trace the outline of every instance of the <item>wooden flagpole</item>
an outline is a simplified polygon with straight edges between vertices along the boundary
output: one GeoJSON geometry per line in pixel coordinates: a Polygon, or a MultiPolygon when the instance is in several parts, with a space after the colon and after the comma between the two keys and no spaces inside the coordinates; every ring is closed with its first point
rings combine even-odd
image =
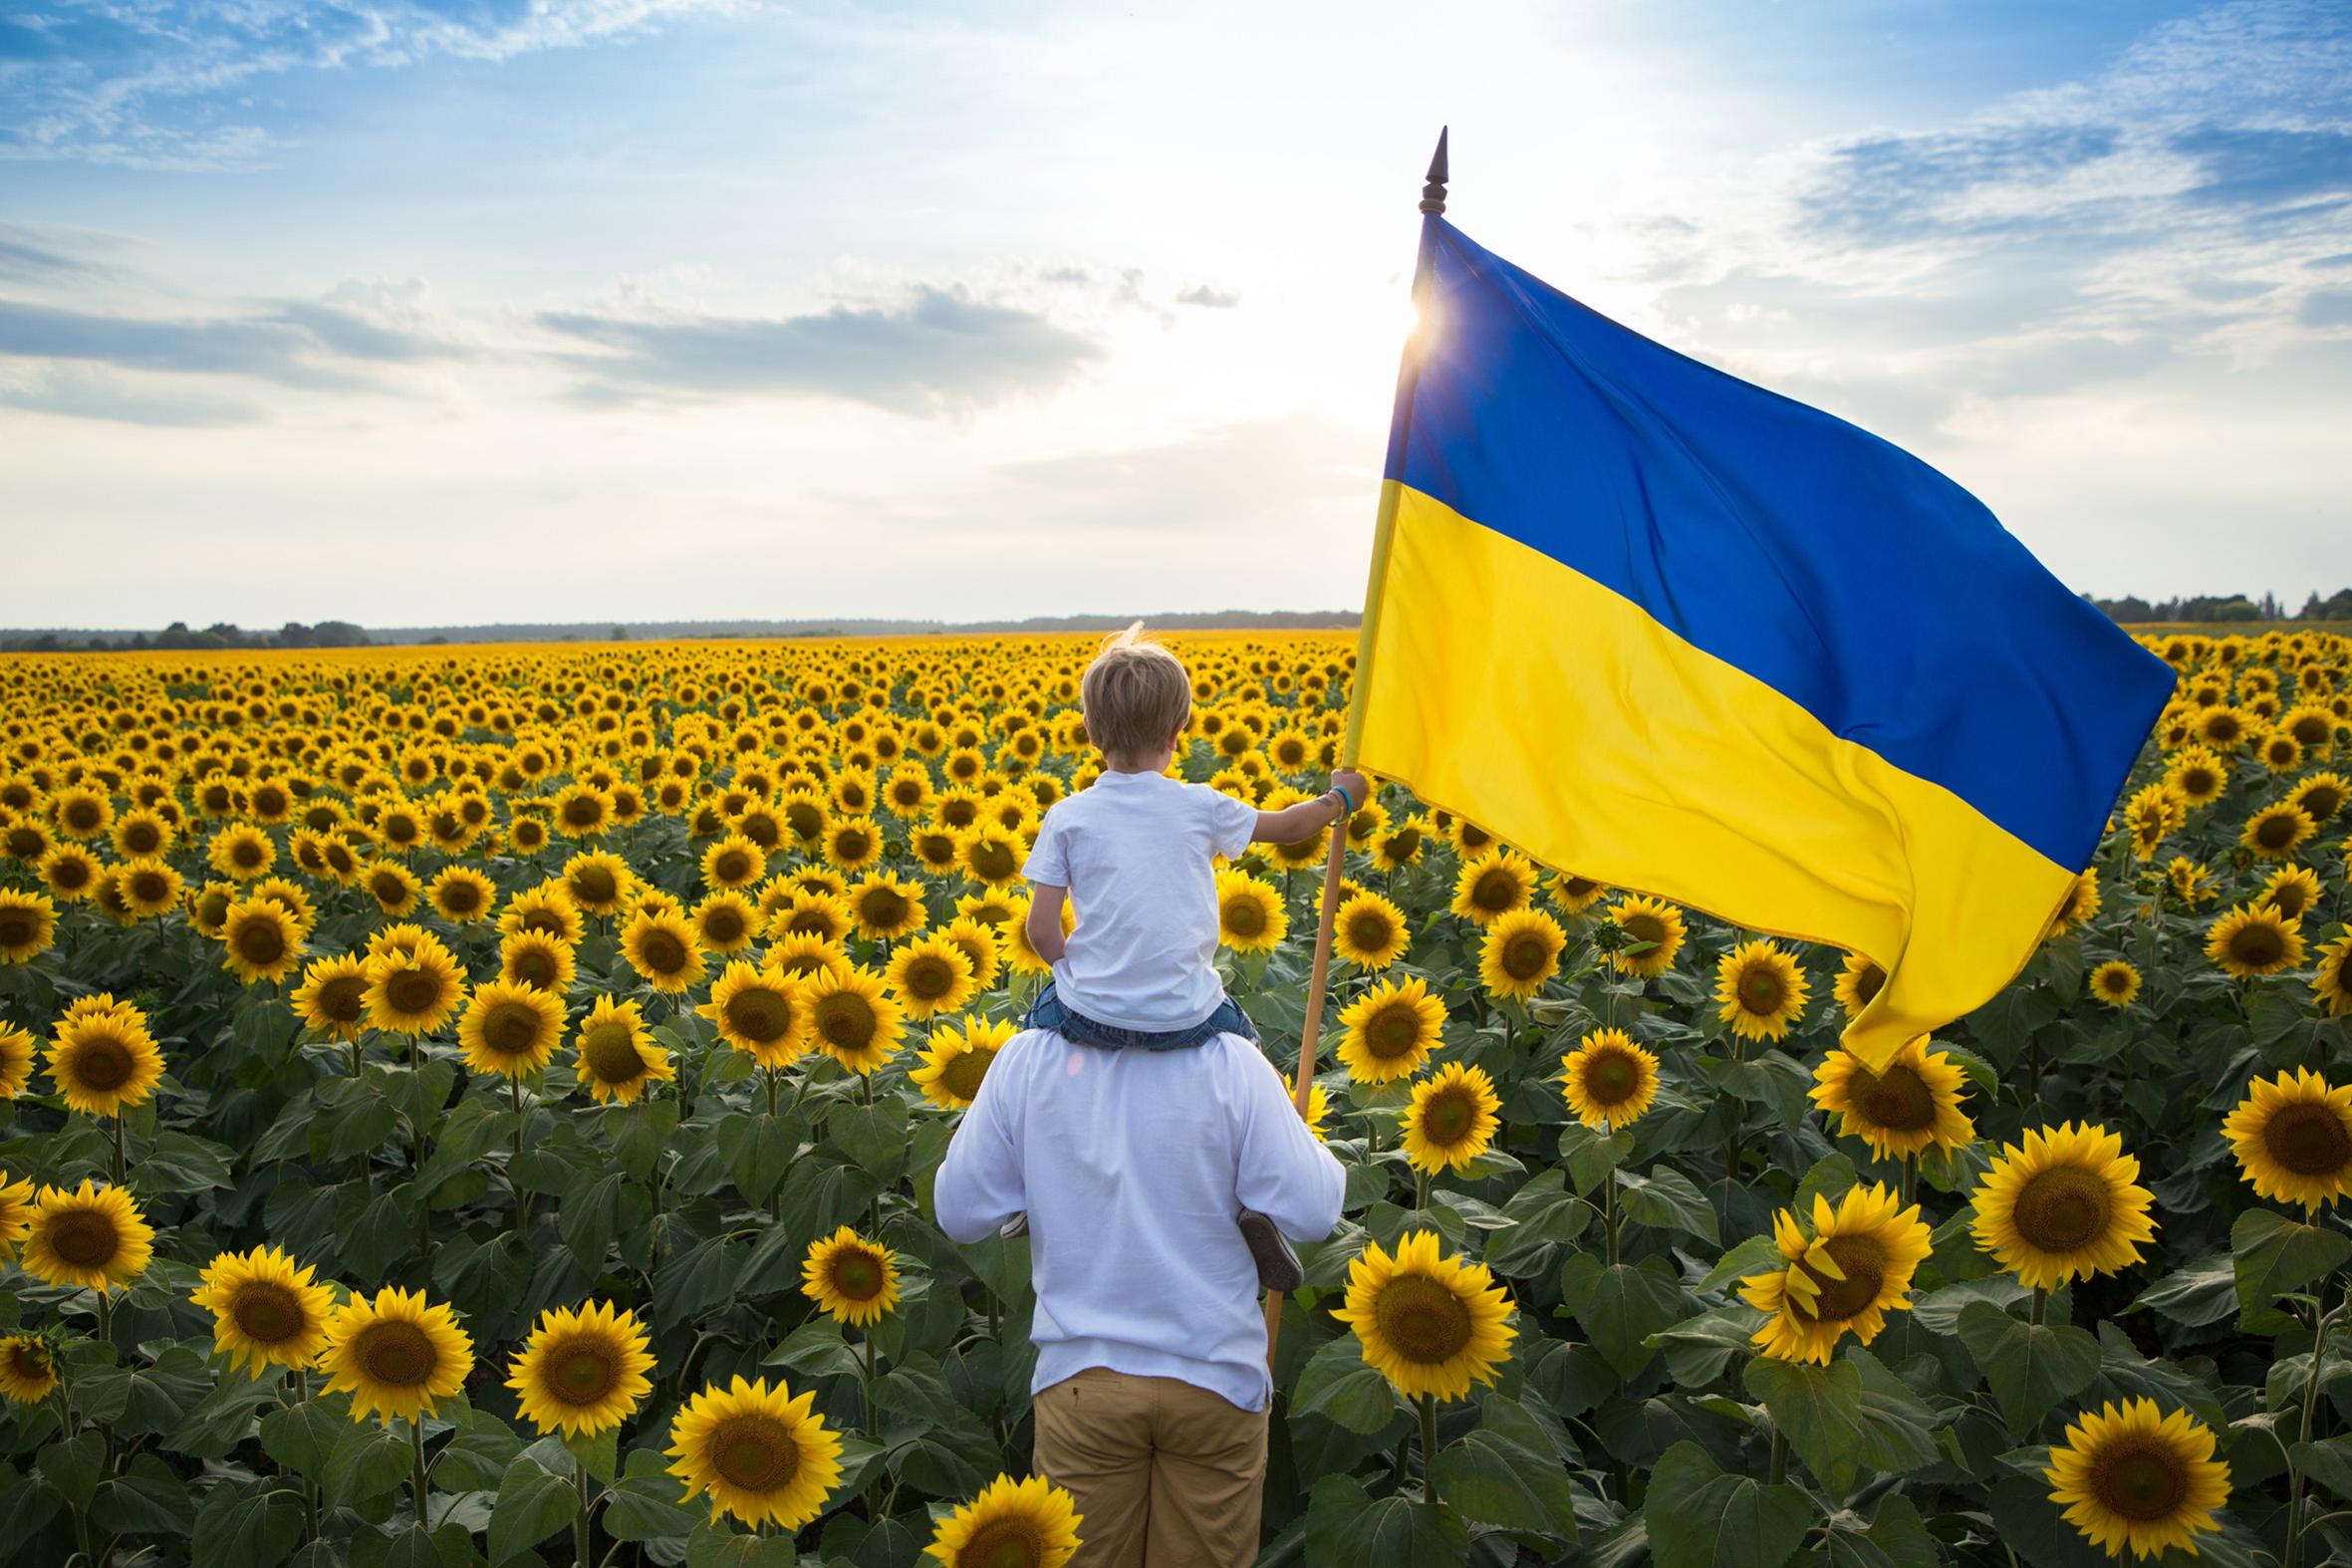
{"type": "MultiPolygon", "coordinates": [[[[1318,1053],[1350,818],[1344,816],[1332,825],[1294,1088],[1294,1104],[1302,1120],[1308,1113],[1318,1053]]],[[[1340,760],[1342,767],[1354,766],[1358,726],[1355,720],[1364,676],[1368,668],[1380,579],[1384,569],[1391,514],[1386,483],[1378,520],[1371,583],[1367,592],[1357,666],[1350,680],[1349,719],[1340,760]]],[[[1392,448],[1402,444],[1410,428],[1413,394],[1419,375],[1419,324],[1403,355],[1392,434],[1392,448]]],[[[1427,216],[1443,214],[1449,173],[1446,129],[1441,129],[1418,209],[1427,216]]],[[[1268,1366],[1272,1367],[1279,1331],[1283,1292],[1269,1291],[1264,1302],[1268,1366]]],[[[1430,273],[1429,231],[1426,224],[1415,280],[1416,299],[1421,297],[1430,273]]]]}

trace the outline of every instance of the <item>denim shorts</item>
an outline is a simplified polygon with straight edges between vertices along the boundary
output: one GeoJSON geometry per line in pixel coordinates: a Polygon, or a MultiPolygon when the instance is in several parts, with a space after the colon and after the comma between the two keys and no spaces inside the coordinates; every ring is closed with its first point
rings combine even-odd
{"type": "Polygon", "coordinates": [[[1090,1019],[1064,1005],[1050,982],[1040,992],[1023,1019],[1024,1028],[1051,1029],[1078,1043],[1105,1049],[1169,1050],[1195,1047],[1222,1033],[1235,1033],[1255,1042],[1259,1037],[1252,1022],[1238,1004],[1226,996],[1207,1019],[1189,1028],[1168,1031],[1145,1031],[1109,1025],[1090,1019]]]}

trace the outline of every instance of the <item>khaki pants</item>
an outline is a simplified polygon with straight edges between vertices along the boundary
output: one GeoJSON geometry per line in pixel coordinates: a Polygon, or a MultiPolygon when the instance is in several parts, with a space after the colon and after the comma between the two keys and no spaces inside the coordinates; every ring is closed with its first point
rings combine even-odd
{"type": "Polygon", "coordinates": [[[1267,1447],[1267,1413],[1243,1411],[1220,1396],[1178,1380],[1089,1368],[1038,1392],[1033,1403],[1035,1426],[1033,1470],[1074,1496],[1082,1544],[1069,1568],[1248,1568],[1257,1558],[1267,1447]]]}

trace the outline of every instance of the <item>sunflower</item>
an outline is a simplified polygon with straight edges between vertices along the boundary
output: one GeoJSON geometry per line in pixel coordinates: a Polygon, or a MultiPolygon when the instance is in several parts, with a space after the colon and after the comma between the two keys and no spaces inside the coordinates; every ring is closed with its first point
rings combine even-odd
{"type": "Polygon", "coordinates": [[[459,1395],[474,1363],[471,1339],[456,1323],[448,1305],[428,1302],[423,1294],[386,1286],[372,1299],[356,1295],[330,1316],[321,1364],[331,1375],[326,1392],[350,1394],[352,1420],[364,1423],[373,1414],[413,1420],[432,1413],[438,1401],[459,1395]]]}
{"type": "Polygon", "coordinates": [[[0,1337],[0,1396],[19,1404],[38,1404],[61,1385],[54,1359],[46,1342],[36,1335],[19,1333],[0,1337]]]}
{"type": "Polygon", "coordinates": [[[31,1179],[10,1180],[4,1173],[0,1173],[0,1258],[5,1258],[11,1248],[30,1234],[36,1189],[31,1179]]]}
{"type": "Polygon", "coordinates": [[[2131,797],[2121,814],[2129,829],[2135,854],[2142,859],[2152,856],[2168,836],[2185,825],[2188,813],[2188,801],[2167,783],[2155,783],[2144,787],[2131,797]]]}
{"type": "Polygon", "coordinates": [[[861,1236],[844,1223],[830,1236],[813,1242],[804,1258],[802,1293],[840,1323],[871,1327],[900,1302],[899,1276],[894,1252],[861,1236]]]}
{"type": "Polygon", "coordinates": [[[974,987],[983,992],[994,986],[1001,967],[998,940],[993,929],[977,919],[960,915],[943,928],[940,935],[961,950],[972,965],[974,987]]]}
{"type": "Polygon", "coordinates": [[[872,940],[891,940],[923,928],[928,918],[921,886],[879,871],[864,878],[849,892],[848,904],[858,933],[872,940]]]}
{"type": "Polygon", "coordinates": [[[882,978],[864,967],[854,967],[847,972],[823,974],[810,982],[807,994],[814,1045],[854,1072],[868,1075],[884,1064],[898,1047],[903,1027],[903,1010],[887,993],[882,978]]]}
{"type": "Polygon", "coordinates": [[[1018,879],[1026,851],[1020,833],[992,822],[981,822],[961,832],[957,839],[955,860],[971,883],[981,887],[1003,887],[1018,879]]]}
{"type": "Polygon", "coordinates": [[[566,862],[560,874],[560,887],[577,908],[590,914],[609,915],[618,913],[638,884],[635,874],[619,856],[606,852],[591,852],[576,855],[566,862]]]}
{"type": "Polygon", "coordinates": [[[790,1533],[818,1515],[841,1478],[841,1441],[813,1410],[813,1390],[792,1398],[780,1382],[772,1391],[764,1379],[748,1383],[738,1375],[726,1390],[710,1384],[686,1403],[671,1423],[670,1473],[682,1480],[686,1499],[702,1493],[710,1497],[713,1524],[723,1512],[754,1526],[771,1520],[790,1533]]]}
{"type": "Polygon", "coordinates": [[[2321,950],[2311,985],[2316,1002],[2331,1018],[2352,1014],[2352,932],[2330,943],[2321,950]]]}
{"type": "Polygon", "coordinates": [[[878,826],[868,817],[851,817],[828,823],[823,830],[823,854],[827,863],[845,875],[861,872],[879,862],[884,852],[884,841],[878,826]]]}
{"type": "Polygon", "coordinates": [[[1286,937],[1288,917],[1279,892],[1268,883],[1236,871],[1223,870],[1215,873],[1220,944],[1235,951],[1271,951],[1286,937]]]}
{"type": "Polygon", "coordinates": [[[138,1277],[148,1266],[154,1232],[131,1195],[120,1187],[98,1187],[86,1177],[76,1190],[43,1185],[35,1201],[18,1265],[27,1273],[51,1285],[83,1287],[101,1292],[138,1277]]]}
{"type": "Polygon", "coordinates": [[[202,1270],[202,1284],[189,1299],[213,1315],[215,1348],[233,1367],[246,1366],[257,1380],[269,1365],[305,1370],[314,1364],[327,1342],[326,1326],[335,1303],[332,1287],[314,1282],[314,1270],[276,1248],[263,1246],[241,1253],[221,1252],[202,1270]]]}
{"type": "Polygon", "coordinates": [[[574,944],[544,931],[525,929],[503,937],[500,952],[500,979],[529,985],[559,995],[568,992],[577,976],[577,960],[574,944]]]}
{"type": "Polygon", "coordinates": [[[2175,1548],[2197,1556],[2196,1534],[2220,1529],[2214,1511],[2224,1504],[2230,1492],[2230,1467],[2215,1457],[2216,1434],[2181,1409],[2166,1415],[2153,1400],[2142,1398],[2083,1415],[2067,1427],[2064,1441],[2050,1448],[2050,1466],[2042,1472],[2051,1485],[2050,1500],[2063,1506],[2065,1519],[2090,1541],[2119,1559],[2127,1550],[2137,1558],[2157,1556],[2175,1548]]]}
{"type": "Polygon", "coordinates": [[[1648,944],[1641,952],[1620,949],[1609,952],[1606,960],[1619,972],[1650,978],[1663,974],[1673,966],[1684,943],[1687,930],[1681,910],[1672,905],[1646,896],[1628,896],[1609,910],[1608,918],[1628,934],[1634,944],[1648,944]]]}
{"type": "Polygon", "coordinates": [[[758,965],[740,959],[729,962],[712,986],[708,1001],[695,1011],[713,1022],[720,1038],[764,1068],[781,1069],[808,1051],[813,1022],[807,981],[769,962],[758,965]]]}
{"type": "Polygon", "coordinates": [[[54,941],[56,921],[55,908],[50,898],[42,893],[0,889],[0,964],[24,963],[49,948],[54,941]]]}
{"type": "Polygon", "coordinates": [[[2088,988],[2096,999],[2110,1008],[2119,1009],[2130,1005],[2141,991],[2143,980],[2137,968],[2128,961],[2118,959],[2103,961],[2093,969],[2087,979],[2088,988]]]}
{"type": "Polygon", "coordinates": [[[2021,1145],[2006,1145],[1974,1189],[1972,1230],[1978,1245],[2030,1289],[2055,1288],[2070,1279],[2114,1272],[2140,1258],[2140,1244],[2155,1237],[2151,1191],[2137,1183],[2139,1161],[2122,1153],[2120,1137],[2095,1124],[2068,1124],[2025,1132],[2021,1145]]]}
{"type": "Polygon", "coordinates": [[[961,947],[938,936],[925,936],[908,944],[893,955],[886,969],[886,981],[911,1017],[923,1021],[939,1014],[959,1011],[970,1003],[977,990],[969,958],[961,947]]]}
{"type": "Polygon", "coordinates": [[[369,1028],[411,1036],[429,1034],[441,1028],[454,1013],[466,994],[463,974],[452,955],[436,940],[426,937],[409,947],[386,951],[368,960],[367,1020],[369,1028]]]}
{"type": "Polygon", "coordinates": [[[1443,1255],[1436,1231],[1417,1228],[1401,1239],[1393,1257],[1374,1239],[1351,1264],[1344,1305],[1332,1314],[1357,1334],[1363,1359],[1408,1397],[1431,1396],[1443,1401],[1467,1398],[1474,1386],[1492,1384],[1517,1332],[1509,1321],[1512,1305],[1485,1265],[1443,1255]]]}
{"type": "Polygon", "coordinates": [[[840,944],[812,933],[794,932],[777,936],[763,955],[763,964],[795,978],[806,980],[824,972],[845,971],[854,966],[850,957],[840,944]]]}
{"type": "Polygon", "coordinates": [[[577,1309],[552,1308],[542,1314],[521,1351],[513,1358],[506,1386],[517,1392],[519,1412],[544,1436],[559,1433],[567,1438],[592,1437],[620,1426],[653,1390],[646,1374],[655,1366],[645,1328],[633,1312],[615,1309],[610,1303],[592,1303],[577,1309]]]}
{"type": "Polygon", "coordinates": [[[967,1504],[959,1505],[935,1526],[934,1537],[924,1552],[949,1568],[1064,1568],[1082,1542],[1076,1527],[1083,1522],[1069,1492],[1035,1475],[1016,1481],[1002,1473],[967,1504]]]}
{"type": "Polygon", "coordinates": [[[221,939],[224,951],[223,966],[232,970],[244,984],[273,983],[291,974],[300,963],[308,933],[303,923],[274,901],[255,899],[232,904],[226,915],[221,939]]]}
{"type": "Polygon", "coordinates": [[[1778,949],[1771,940],[1758,938],[1741,945],[1718,959],[1715,992],[1719,1019],[1729,1024],[1736,1035],[1750,1040],[1777,1040],[1784,1037],[1792,1024],[1803,1016],[1808,995],[1808,982],[1793,956],[1778,949]]]}
{"type": "Polygon", "coordinates": [[[305,969],[303,981],[290,998],[293,1011],[306,1028],[323,1037],[348,1043],[360,1037],[366,1014],[367,975],[365,962],[355,953],[316,958],[305,969]]]}
{"type": "Polygon", "coordinates": [[[1375,836],[1372,846],[1373,861],[1383,869],[1393,872],[1418,863],[1427,847],[1430,835],[1429,824],[1421,816],[1414,816],[1397,823],[1375,836]]]}
{"type": "Polygon", "coordinates": [[[2225,790],[2229,777],[2227,764],[2211,749],[2202,745],[2188,745],[2175,752],[2163,779],[2185,803],[2193,807],[2209,804],[2225,790]]]}
{"type": "Polygon", "coordinates": [[[442,917],[454,923],[472,923],[488,918],[496,904],[497,892],[495,885],[488,877],[470,867],[451,866],[439,873],[427,887],[425,897],[442,917]]]}
{"type": "Polygon", "coordinates": [[[1740,1294],[1749,1305],[1770,1316],[1750,1337],[1764,1356],[1782,1360],[1828,1364],[1841,1337],[1850,1331],[1866,1346],[1884,1329],[1886,1310],[1908,1310],[1907,1297],[1916,1268],[1932,1251],[1931,1232],[1916,1205],[1905,1207],[1892,1189],[1877,1183],[1850,1187],[1834,1207],[1823,1193],[1814,1193],[1810,1227],[1803,1225],[1794,1210],[1781,1209],[1774,1219],[1774,1238],[1783,1266],[1741,1279],[1740,1294]]]}
{"type": "Polygon", "coordinates": [[[560,885],[551,884],[514,894],[499,915],[497,923],[502,936],[510,938],[525,932],[539,932],[575,947],[583,937],[585,929],[580,908],[560,885]]]}
{"type": "Polygon", "coordinates": [[[546,1068],[562,1035],[565,1009],[562,1000],[552,993],[519,982],[489,981],[475,990],[466,1003],[457,1029],[466,1064],[472,1071],[520,1079],[546,1068]]]}
{"type": "Polygon", "coordinates": [[[921,1057],[922,1064],[908,1074],[929,1103],[944,1110],[968,1109],[998,1051],[1009,1041],[1016,1029],[1010,1020],[992,1021],[975,1018],[933,1029],[921,1057]]]}
{"type": "Polygon", "coordinates": [[[653,1081],[674,1081],[675,1072],[666,1049],[653,1042],[635,1001],[619,1001],[608,995],[601,998],[576,1027],[577,1076],[598,1103],[634,1104],[644,1097],[653,1081]]]}
{"type": "Polygon", "coordinates": [[[266,875],[275,864],[276,852],[269,835],[258,827],[240,823],[228,827],[215,836],[209,848],[208,863],[212,869],[235,881],[251,881],[266,875]]]}
{"type": "Polygon", "coordinates": [[[2286,803],[2302,811],[2316,823],[2323,823],[2334,817],[2352,795],[2352,784],[2339,774],[2332,772],[2322,772],[2306,776],[2288,796],[2286,803]]]}
{"type": "Polygon", "coordinates": [[[2245,1177],[2260,1196],[2275,1201],[2299,1203],[2309,1210],[2329,1206],[2352,1189],[2352,1087],[2332,1087],[2320,1074],[2304,1069],[2252,1081],[2246,1096],[2222,1124],[2245,1177]]]}
{"type": "Polygon", "coordinates": [[[185,885],[179,873],[162,860],[150,857],[129,861],[116,870],[118,897],[136,917],[151,918],[176,907],[181,901],[185,885]]]}
{"type": "Polygon", "coordinates": [[[2086,924],[2103,908],[2103,900],[2095,872],[2087,869],[2075,877],[2062,897],[2044,934],[2044,940],[2056,938],[2075,928],[2086,924]]]}
{"type": "Polygon", "coordinates": [[[1400,981],[1386,980],[1376,984],[1343,1009],[1338,1017],[1344,1033],[1337,1055],[1354,1082],[1379,1083],[1414,1076],[1440,1042],[1440,1032],[1448,1014],[1444,1004],[1419,976],[1400,981]]]}
{"type": "Polygon", "coordinates": [[[30,1084],[35,1054],[34,1037],[27,1031],[0,1023],[0,1101],[12,1100],[22,1095],[30,1084]]]}
{"type": "Polygon", "coordinates": [[[2176,856],[2166,865],[2167,880],[2177,896],[2193,909],[2211,901],[2218,891],[2218,880],[2207,865],[2184,856],[2176,856]]]}
{"type": "Polygon", "coordinates": [[[2299,922],[2263,905],[2239,905],[2214,921],[2208,932],[2206,956],[2238,980],[2272,974],[2300,965],[2305,950],[2299,922]]]}
{"type": "Polygon", "coordinates": [[[706,961],[693,927],[680,915],[646,912],[631,916],[621,930],[621,946],[632,968],[655,991],[671,995],[681,994],[702,980],[706,972],[706,961]]]}
{"type": "Polygon", "coordinates": [[[1507,848],[1497,847],[1466,861],[1459,872],[1450,908],[1452,913],[1483,926],[1503,915],[1529,906],[1539,876],[1533,864],[1507,848]]]}
{"type": "Polygon", "coordinates": [[[1414,1170],[1432,1175],[1442,1169],[1462,1170],[1487,1148],[1498,1125],[1499,1099],[1489,1076],[1481,1069],[1450,1062],[1428,1079],[1416,1084],[1401,1123],[1404,1150],[1414,1170]]]}
{"type": "Polygon", "coordinates": [[[1358,968],[1372,972],[1386,970],[1405,954],[1411,940],[1404,912],[1392,901],[1371,891],[1359,891],[1340,904],[1334,923],[1334,950],[1339,957],[1358,968]]]}
{"type": "Polygon", "coordinates": [[[1596,1030],[1585,1035],[1577,1048],[1562,1057],[1564,1098],[1571,1112],[1588,1128],[1619,1130],[1639,1119],[1651,1107],[1657,1091],[1659,1059],[1620,1029],[1596,1030]]]}
{"type": "Polygon", "coordinates": [[[2238,842],[2261,860],[2282,860],[2292,856],[2299,847],[2317,832],[2317,825],[2309,813],[2296,806],[2281,803],[2263,808],[2246,821],[2238,842]]]}
{"type": "Polygon", "coordinates": [[[44,855],[37,868],[45,886],[53,897],[61,902],[77,903],[89,899],[100,876],[100,865],[88,852],[75,845],[63,845],[44,855]]]}
{"type": "Polygon", "coordinates": [[[366,890],[386,916],[396,919],[403,918],[414,912],[421,899],[423,885],[415,873],[396,861],[379,861],[368,867],[362,880],[366,890]]]}
{"type": "Polygon", "coordinates": [[[1842,970],[1834,983],[1833,994],[1849,1020],[1858,1015],[1885,985],[1887,972],[1873,960],[1858,953],[1849,953],[1844,956],[1842,970]]]}
{"type": "Polygon", "coordinates": [[[758,911],[742,893],[729,891],[712,894],[695,907],[690,916],[700,943],[706,951],[724,956],[742,952],[751,946],[762,923],[758,911]]]}
{"type": "Polygon", "coordinates": [[[70,1109],[95,1117],[116,1117],[147,1100],[163,1073],[163,1060],[142,1013],[131,1005],[111,1003],[106,1007],[76,1007],[58,1020],[46,1056],[47,1073],[70,1109]]]}
{"type": "Polygon", "coordinates": [[[701,873],[706,887],[713,891],[727,891],[743,888],[759,881],[766,873],[766,853],[751,839],[739,833],[730,833],[710,845],[701,857],[701,873]]]}
{"type": "Polygon", "coordinates": [[[1951,1152],[1974,1140],[1974,1124],[1960,1108],[1965,1093],[1965,1075],[1947,1053],[1929,1050],[1929,1037],[1922,1035],[1907,1042],[1876,1072],[1850,1051],[1834,1048],[1815,1072],[1816,1084],[1809,1097],[1826,1112],[1838,1115],[1840,1135],[1860,1137],[1880,1159],[1918,1155],[1931,1148],[1951,1152]]]}
{"type": "Polygon", "coordinates": [[[2322,898],[2322,888],[2318,878],[2310,869],[2300,866],[2278,868],[2268,879],[2262,893],[2252,902],[2269,907],[2290,919],[2301,919],[2322,898]]]}
{"type": "Polygon", "coordinates": [[[1564,930],[1549,914],[1529,908],[1506,913],[1485,925],[1480,952],[1480,982],[1492,997],[1529,1000],[1558,972],[1560,958],[1567,942],[1564,930]]]}
{"type": "Polygon", "coordinates": [[[788,906],[770,917],[764,933],[773,941],[789,935],[811,935],[827,942],[841,942],[852,932],[854,924],[845,895],[805,891],[793,893],[788,906]]]}

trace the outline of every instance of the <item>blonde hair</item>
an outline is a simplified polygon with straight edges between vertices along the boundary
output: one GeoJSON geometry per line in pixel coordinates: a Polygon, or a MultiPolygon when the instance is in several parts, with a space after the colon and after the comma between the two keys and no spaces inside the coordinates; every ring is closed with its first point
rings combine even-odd
{"type": "Polygon", "coordinates": [[[1188,719],[1192,701],[1189,675],[1181,661],[1166,648],[1143,638],[1143,623],[1139,620],[1122,632],[1106,637],[1097,655],[1081,676],[1081,703],[1089,738],[1108,757],[1146,756],[1166,744],[1188,719]]]}

